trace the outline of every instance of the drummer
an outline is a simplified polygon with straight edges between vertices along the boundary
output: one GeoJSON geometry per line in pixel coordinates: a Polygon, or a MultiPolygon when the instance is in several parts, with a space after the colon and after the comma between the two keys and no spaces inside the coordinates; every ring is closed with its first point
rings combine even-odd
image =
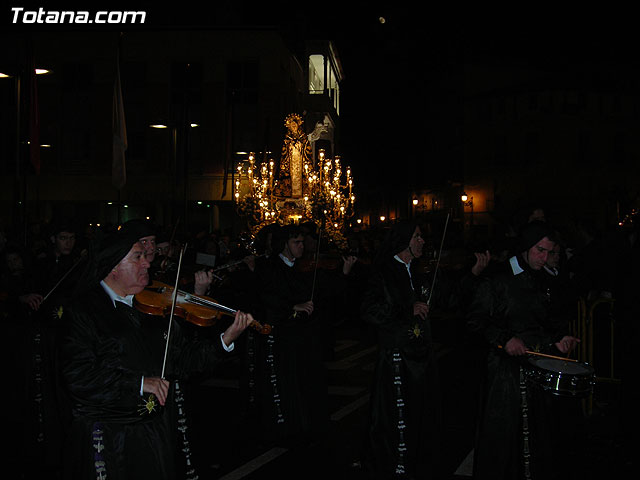
{"type": "Polygon", "coordinates": [[[517,255],[510,258],[503,271],[497,272],[479,286],[468,314],[469,329],[487,345],[487,360],[474,454],[474,480],[489,479],[495,480],[529,478],[554,478],[553,470],[560,472],[553,463],[555,430],[557,426],[550,415],[548,395],[527,383],[529,352],[539,352],[556,356],[567,356],[580,340],[568,334],[569,318],[555,318],[552,314],[550,292],[546,287],[543,268],[556,244],[556,233],[546,222],[534,221],[525,226],[522,232],[517,255]]]}

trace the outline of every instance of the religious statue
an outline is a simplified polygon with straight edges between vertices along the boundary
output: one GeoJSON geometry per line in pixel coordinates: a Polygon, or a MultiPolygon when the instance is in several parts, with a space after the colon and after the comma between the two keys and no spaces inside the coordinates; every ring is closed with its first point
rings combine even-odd
{"type": "Polygon", "coordinates": [[[325,149],[319,149],[314,160],[312,143],[320,139],[332,142],[333,129],[329,118],[317,123],[314,131],[307,135],[303,127],[303,119],[299,114],[293,113],[287,116],[284,123],[287,129],[282,146],[281,157],[278,168],[274,160],[256,164],[254,153],[250,153],[248,160],[238,165],[234,196],[239,214],[246,219],[252,235],[270,223],[286,224],[312,221],[322,229],[330,240],[341,248],[347,243],[342,232],[354,211],[353,180],[350,167],[343,167],[339,155],[332,158],[325,156],[325,149]]]}
{"type": "Polygon", "coordinates": [[[303,128],[303,121],[300,115],[294,113],[287,116],[284,122],[287,130],[282,148],[280,165],[278,177],[276,182],[275,191],[276,196],[288,198],[301,198],[308,189],[306,182],[305,168],[312,169],[312,150],[311,145],[303,128]]]}

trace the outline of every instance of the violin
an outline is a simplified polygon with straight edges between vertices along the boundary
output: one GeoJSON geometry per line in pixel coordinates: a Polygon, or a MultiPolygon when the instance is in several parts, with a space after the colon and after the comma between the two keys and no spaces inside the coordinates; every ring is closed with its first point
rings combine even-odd
{"type": "MultiPolygon", "coordinates": [[[[245,258],[227,263],[209,270],[211,272],[216,276],[215,273],[243,263],[245,262],[245,258]]],[[[257,259],[266,256],[266,253],[265,253],[257,255],[253,255],[255,259],[257,259]]]]}
{"type": "Polygon", "coordinates": [[[296,262],[296,268],[302,272],[310,272],[316,269],[333,270],[338,269],[341,265],[343,261],[343,256],[338,253],[323,253],[318,255],[305,255],[296,262]]]}
{"type": "MultiPolygon", "coordinates": [[[[226,275],[224,271],[238,265],[244,264],[247,257],[245,258],[227,263],[220,266],[214,268],[206,269],[205,270],[212,275],[213,280],[212,283],[217,281],[219,286],[227,279],[226,275]]],[[[266,252],[265,254],[255,255],[252,254],[255,260],[266,256],[266,252]]]]}
{"type": "MultiPolygon", "coordinates": [[[[218,304],[211,298],[201,295],[197,295],[178,290],[175,305],[174,314],[195,325],[205,327],[212,326],[223,316],[234,316],[237,310],[218,304]]],[[[152,315],[163,316],[170,314],[173,301],[174,287],[155,280],[142,291],[134,296],[134,307],[143,313],[152,315]]],[[[270,334],[273,327],[254,320],[249,326],[262,334],[270,334]]]]}

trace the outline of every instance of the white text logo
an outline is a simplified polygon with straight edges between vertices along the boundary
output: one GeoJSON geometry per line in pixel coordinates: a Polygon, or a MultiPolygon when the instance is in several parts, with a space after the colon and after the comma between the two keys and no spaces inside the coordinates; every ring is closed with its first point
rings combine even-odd
{"type": "Polygon", "coordinates": [[[146,11],[99,11],[93,14],[87,11],[45,11],[42,7],[35,11],[26,11],[21,7],[12,7],[13,17],[13,23],[34,24],[113,24],[136,23],[145,23],[146,15],[146,11]]]}

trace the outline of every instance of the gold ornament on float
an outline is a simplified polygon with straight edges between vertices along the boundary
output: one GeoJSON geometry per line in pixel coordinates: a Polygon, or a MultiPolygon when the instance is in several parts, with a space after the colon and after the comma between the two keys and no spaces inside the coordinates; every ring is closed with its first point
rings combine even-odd
{"type": "Polygon", "coordinates": [[[254,152],[250,153],[248,158],[237,166],[234,197],[238,214],[245,218],[253,235],[267,224],[277,223],[282,225],[312,221],[326,232],[329,238],[339,249],[346,248],[346,241],[344,231],[354,213],[355,195],[353,191],[353,180],[350,166],[344,170],[339,155],[332,159],[327,157],[323,148],[318,151],[317,159],[314,160],[312,148],[303,127],[303,120],[299,114],[289,114],[284,123],[287,129],[282,147],[280,163],[276,179],[276,165],[272,158],[257,165],[254,152]]]}

